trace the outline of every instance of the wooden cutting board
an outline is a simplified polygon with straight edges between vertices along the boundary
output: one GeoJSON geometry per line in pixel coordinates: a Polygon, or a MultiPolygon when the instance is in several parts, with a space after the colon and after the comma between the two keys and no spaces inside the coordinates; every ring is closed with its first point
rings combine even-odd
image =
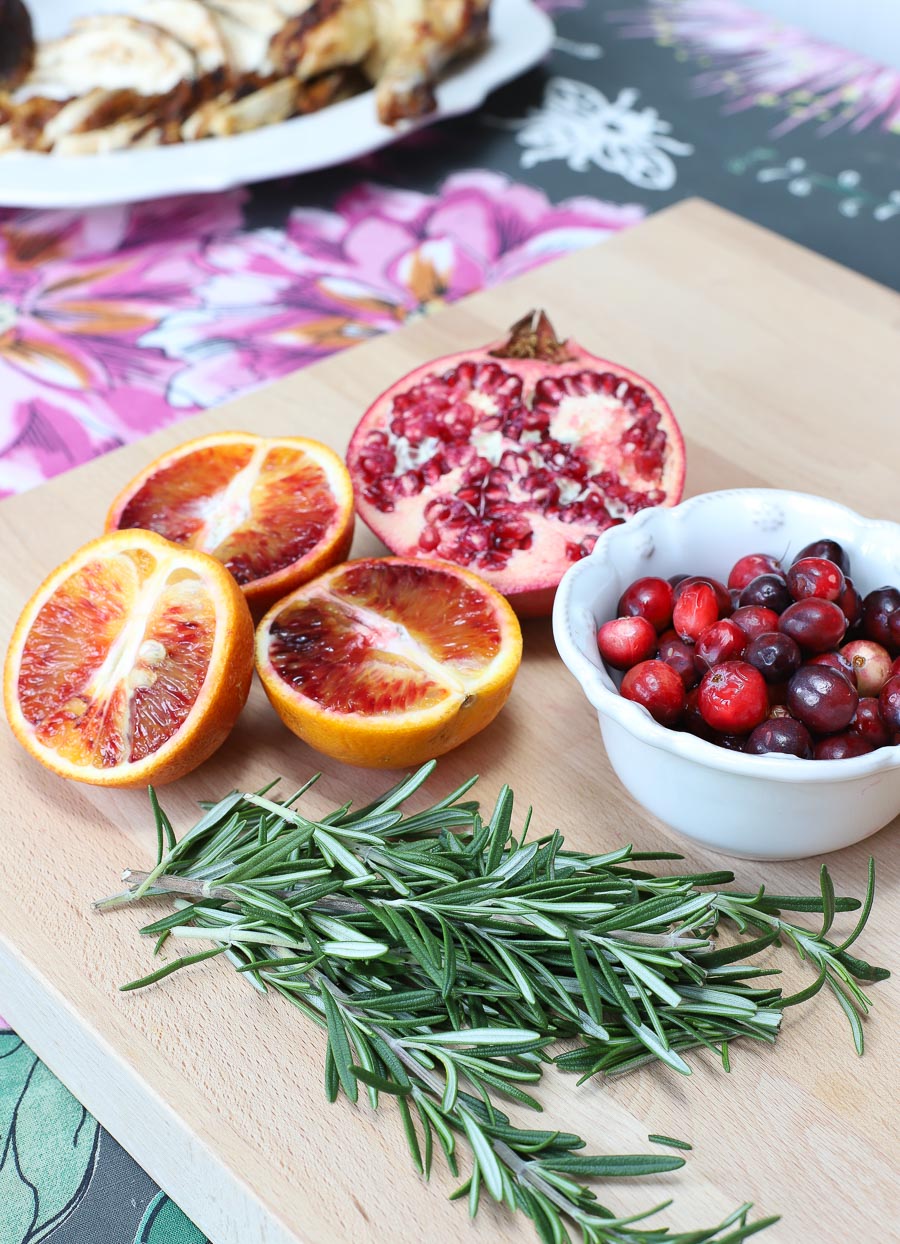
{"type": "MultiPolygon", "coordinates": [[[[486,1205],[473,1226],[446,1196],[454,1184],[442,1169],[427,1187],[411,1169],[396,1111],[324,1102],[322,1036],[285,1004],[257,995],[219,959],[140,993],[120,994],[117,985],[148,970],[150,945],[135,936],[146,911],[92,914],[90,899],[116,890],[122,866],[148,866],[155,840],[144,794],[95,791],[48,776],[14,744],[4,722],[0,758],[0,1006],[15,1028],[73,1092],[217,1244],[333,1244],[337,1241],[528,1241],[532,1225],[486,1205]]],[[[109,497],[147,460],[186,437],[225,428],[316,435],[340,450],[368,401],[404,372],[432,357],[490,339],[535,304],[548,308],[559,331],[654,378],[669,397],[687,438],[689,494],[728,486],[765,484],[818,492],[876,516],[898,518],[900,297],[705,203],[692,201],[669,210],[599,248],[577,254],[113,454],[0,506],[0,620],[3,646],[21,605],[41,577],[78,545],[99,532],[109,497]]],[[[776,1048],[735,1048],[730,1078],[701,1055],[689,1081],[656,1067],[605,1085],[550,1073],[542,1090],[546,1124],[580,1132],[596,1152],[641,1151],[650,1131],[688,1138],[695,1144],[686,1169],[673,1175],[606,1186],[603,1199],[624,1212],[674,1196],[668,1221],[684,1228],[711,1222],[746,1198],[784,1221],[763,1237],[772,1244],[881,1240],[900,1219],[895,1099],[897,990],[890,982],[875,988],[865,1058],[857,1060],[843,1016],[829,997],[789,1012],[776,1048]]],[[[442,793],[478,770],[485,802],[508,780],[542,832],[558,825],[578,848],[673,848],[675,838],[632,803],[607,767],[593,712],[555,654],[548,620],[526,624],[526,657],[509,705],[488,732],[442,761],[434,785],[442,793]]],[[[322,760],[280,726],[258,687],[230,740],[204,768],[165,793],[164,803],[181,829],[193,821],[195,800],[258,786],[277,773],[293,783],[321,767],[325,775],[309,803],[316,812],[352,796],[363,802],[394,779],[322,760]]],[[[860,892],[869,850],[878,857],[879,895],[860,952],[885,965],[900,966],[897,823],[874,839],[828,859],[840,892],[860,892]]],[[[765,879],[778,893],[816,890],[818,860],[782,864],[735,863],[741,889],[765,879]]],[[[722,866],[721,858],[688,849],[692,864],[722,866]]],[[[376,552],[376,541],[361,530],[354,552],[376,552]]]]}

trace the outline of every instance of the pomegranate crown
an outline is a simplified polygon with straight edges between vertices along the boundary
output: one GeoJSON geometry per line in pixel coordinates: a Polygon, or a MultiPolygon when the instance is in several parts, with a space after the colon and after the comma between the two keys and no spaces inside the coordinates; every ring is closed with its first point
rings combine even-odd
{"type": "Polygon", "coordinates": [[[547,315],[542,309],[531,311],[512,326],[508,339],[501,345],[488,352],[492,357],[541,360],[557,364],[571,360],[573,356],[568,348],[568,342],[559,340],[547,315]]]}

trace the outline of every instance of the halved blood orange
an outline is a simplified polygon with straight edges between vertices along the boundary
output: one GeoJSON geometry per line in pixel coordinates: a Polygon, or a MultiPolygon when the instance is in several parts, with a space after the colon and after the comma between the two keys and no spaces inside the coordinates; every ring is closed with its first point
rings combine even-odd
{"type": "Polygon", "coordinates": [[[247,699],[253,670],[253,623],[246,603],[234,579],[217,560],[144,531],[110,533],[82,547],[47,578],[25,607],[15,629],[4,667],[4,701],[9,722],[20,743],[40,762],[62,776],[97,785],[132,786],[170,782],[198,766],[224,741],[247,699]]]}
{"type": "Polygon", "coordinates": [[[258,615],[287,593],[347,557],[353,536],[354,516],[352,483],[340,457],[322,443],[301,437],[267,438],[243,432],[217,433],[187,442],[158,458],[128,483],[110,506],[105,530],[141,528],[153,531],[174,542],[209,553],[223,563],[239,583],[251,607],[258,615]]]}
{"type": "Polygon", "coordinates": [[[270,610],[256,630],[256,667],[273,707],[291,730],[317,750],[351,764],[381,769],[417,764],[449,751],[489,725],[506,701],[521,659],[522,639],[517,618],[504,598],[476,575],[448,563],[423,559],[381,558],[343,563],[293,593],[270,610]]]}

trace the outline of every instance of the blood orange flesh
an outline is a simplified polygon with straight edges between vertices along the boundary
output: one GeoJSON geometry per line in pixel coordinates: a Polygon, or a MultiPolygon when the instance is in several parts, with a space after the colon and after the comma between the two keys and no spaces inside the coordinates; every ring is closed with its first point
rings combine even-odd
{"type": "Polygon", "coordinates": [[[157,461],[127,485],[110,510],[106,529],[141,528],[155,532],[174,542],[209,553],[227,566],[254,606],[263,607],[346,556],[353,535],[352,486],[338,456],[319,443],[300,438],[269,439],[242,433],[225,433],[189,442],[157,461]]]}

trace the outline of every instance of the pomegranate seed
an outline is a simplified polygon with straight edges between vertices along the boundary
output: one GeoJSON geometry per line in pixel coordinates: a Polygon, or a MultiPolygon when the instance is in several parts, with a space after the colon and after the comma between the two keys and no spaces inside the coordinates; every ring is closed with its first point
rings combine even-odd
{"type": "Polygon", "coordinates": [[[664,726],[674,726],[683,715],[686,699],[684,685],[679,675],[668,664],[658,660],[647,660],[627,671],[622,681],[621,692],[623,697],[643,705],[657,722],[664,726]]]}
{"type": "Polygon", "coordinates": [[[894,675],[884,684],[879,695],[879,709],[882,719],[889,730],[895,732],[900,731],[900,675],[894,675]]]}
{"type": "Polygon", "coordinates": [[[742,656],[747,645],[747,635],[730,619],[723,619],[716,622],[701,633],[696,645],[696,658],[703,666],[708,668],[725,661],[737,660],[742,656]]]}
{"type": "Polygon", "coordinates": [[[767,573],[756,577],[741,591],[740,606],[761,606],[780,614],[790,605],[792,599],[785,579],[781,574],[767,573]]]}
{"type": "Polygon", "coordinates": [[[814,750],[814,760],[835,760],[851,758],[872,752],[873,748],[869,742],[857,735],[849,733],[843,733],[817,741],[814,750]]]}
{"type": "Polygon", "coordinates": [[[761,673],[767,683],[785,683],[801,665],[802,658],[801,651],[796,642],[787,635],[779,632],[775,632],[761,635],[750,641],[743,658],[761,673]]]}
{"type": "Polygon", "coordinates": [[[805,759],[811,758],[813,754],[812,740],[808,729],[800,722],[789,716],[780,716],[763,722],[752,731],[745,749],[750,754],[776,753],[793,755],[805,759]]]}
{"type": "Polygon", "coordinates": [[[848,728],[849,733],[860,736],[875,748],[888,745],[891,740],[891,734],[881,716],[878,699],[874,697],[862,697],[859,701],[856,712],[853,717],[848,728]]]}
{"type": "Polygon", "coordinates": [[[794,600],[813,598],[838,601],[842,596],[847,586],[842,572],[836,564],[825,559],[809,557],[796,561],[789,570],[786,577],[788,588],[794,600]]]}
{"type": "Polygon", "coordinates": [[[751,640],[764,633],[769,633],[778,629],[779,615],[772,610],[761,606],[743,606],[735,610],[730,620],[742,629],[747,637],[751,640]]]}
{"type": "Polygon", "coordinates": [[[801,549],[793,560],[793,564],[805,558],[821,558],[831,561],[839,567],[845,576],[850,575],[850,564],[849,557],[839,543],[830,539],[819,539],[807,545],[801,549]]]}
{"type": "Polygon", "coordinates": [[[779,621],[779,629],[795,640],[803,650],[814,653],[823,653],[839,644],[845,634],[847,622],[842,610],[835,603],[812,597],[795,603],[784,610],[779,621]]]}
{"type": "Polygon", "coordinates": [[[641,616],[650,621],[658,633],[662,633],[672,623],[673,599],[673,591],[671,585],[662,578],[645,577],[636,580],[628,586],[619,601],[617,610],[618,616],[641,616]]]}
{"type": "Polygon", "coordinates": [[[701,680],[699,698],[700,710],[707,724],[717,731],[728,734],[743,734],[752,730],[768,716],[769,706],[765,683],[759,671],[745,661],[729,661],[721,664],[708,671],[701,680]]]}
{"type": "Polygon", "coordinates": [[[714,588],[710,583],[703,580],[679,585],[680,592],[675,601],[673,612],[673,621],[674,629],[683,640],[697,641],[701,634],[719,618],[719,609],[714,588]]]}
{"type": "Polygon", "coordinates": [[[623,617],[606,622],[598,630],[598,647],[601,655],[606,663],[619,670],[625,670],[646,660],[655,655],[658,639],[654,626],[645,618],[637,616],[623,617]]]}
{"type": "Polygon", "coordinates": [[[437,548],[440,542],[440,536],[437,529],[431,525],[427,525],[423,530],[419,537],[418,544],[424,551],[432,551],[437,548]]]}
{"type": "Polygon", "coordinates": [[[891,657],[884,647],[870,640],[855,640],[844,645],[841,650],[841,655],[848,660],[855,673],[857,687],[861,696],[877,696],[891,673],[891,657]]]}
{"type": "Polygon", "coordinates": [[[734,565],[728,577],[727,588],[741,590],[745,587],[757,576],[768,573],[783,574],[782,566],[777,559],[766,554],[757,553],[743,556],[734,565]]]}
{"type": "Polygon", "coordinates": [[[699,681],[703,671],[696,658],[696,652],[693,645],[682,640],[675,631],[671,630],[664,633],[659,640],[659,658],[672,667],[681,677],[686,689],[690,691],[699,681]]]}
{"type": "Polygon", "coordinates": [[[816,733],[827,734],[844,730],[849,724],[857,708],[859,698],[856,690],[840,672],[826,666],[808,664],[801,667],[793,676],[788,687],[788,704],[794,716],[816,733]]]}
{"type": "Polygon", "coordinates": [[[890,648],[894,646],[891,633],[891,616],[900,610],[900,590],[891,586],[885,586],[869,593],[864,599],[863,604],[862,626],[865,637],[890,648]]]}

